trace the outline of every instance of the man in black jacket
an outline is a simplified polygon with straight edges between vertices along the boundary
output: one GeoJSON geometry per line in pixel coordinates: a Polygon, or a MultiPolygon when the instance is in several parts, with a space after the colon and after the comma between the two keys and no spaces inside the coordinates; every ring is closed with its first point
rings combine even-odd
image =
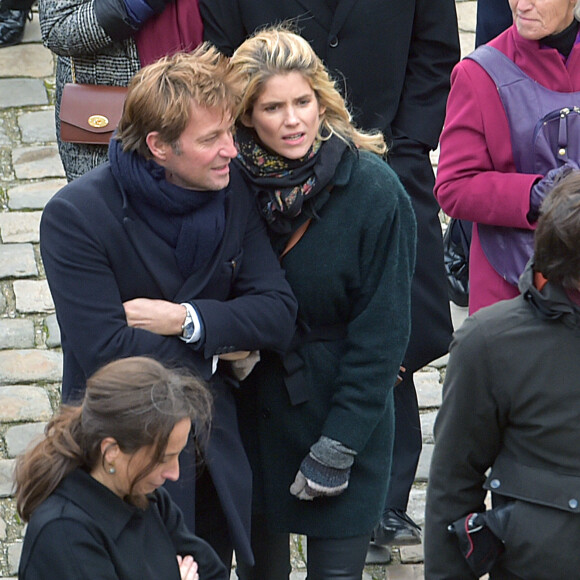
{"type": "Polygon", "coordinates": [[[471,580],[489,572],[493,580],[515,580],[524,578],[542,580],[578,578],[580,556],[577,547],[580,537],[580,456],[577,449],[580,436],[580,406],[578,402],[580,331],[580,172],[574,172],[560,181],[543,202],[535,234],[534,256],[519,279],[520,296],[479,310],[457,330],[451,347],[443,391],[443,401],[435,423],[435,444],[427,492],[425,548],[425,578],[429,580],[471,580]],[[485,498],[490,491],[493,509],[486,511],[485,498]]]}
{"type": "Polygon", "coordinates": [[[443,122],[451,70],[459,58],[459,43],[454,0],[270,0],[200,0],[205,37],[228,55],[252,32],[261,26],[291,20],[301,34],[308,40],[339,82],[357,124],[366,129],[380,129],[384,134],[391,149],[387,159],[400,178],[412,200],[418,224],[417,259],[412,291],[412,334],[403,365],[406,369],[402,383],[395,388],[396,431],[390,484],[383,519],[375,534],[375,542],[387,545],[420,543],[419,529],[405,513],[422,445],[421,431],[413,373],[431,361],[447,352],[452,330],[444,268],[438,205],[433,195],[434,178],[428,152],[436,148],[443,122]]]}

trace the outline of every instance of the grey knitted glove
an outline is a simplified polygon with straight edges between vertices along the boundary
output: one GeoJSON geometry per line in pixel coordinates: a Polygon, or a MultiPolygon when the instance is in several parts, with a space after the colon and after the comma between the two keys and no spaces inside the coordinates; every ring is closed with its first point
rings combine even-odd
{"type": "Polygon", "coordinates": [[[541,203],[558,181],[572,172],[579,169],[578,165],[573,161],[569,160],[564,166],[552,169],[540,180],[533,185],[530,192],[530,209],[527,216],[530,223],[534,223],[539,217],[541,203]]]}
{"type": "Polygon", "coordinates": [[[317,443],[311,447],[310,452],[302,462],[299,470],[293,483],[290,487],[290,493],[302,500],[310,500],[320,496],[335,496],[340,494],[348,487],[350,472],[356,453],[338,441],[322,436],[317,443]]]}

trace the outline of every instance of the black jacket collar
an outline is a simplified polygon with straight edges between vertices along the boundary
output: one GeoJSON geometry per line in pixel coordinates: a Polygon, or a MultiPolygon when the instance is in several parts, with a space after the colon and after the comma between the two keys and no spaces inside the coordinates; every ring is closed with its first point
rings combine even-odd
{"type": "MultiPolygon", "coordinates": [[[[143,517],[144,511],[124,501],[86,472],[79,468],[68,475],[55,490],[54,494],[64,498],[86,513],[92,519],[98,521],[100,526],[112,537],[117,539],[133,517],[143,517]]],[[[155,493],[147,497],[152,501],[156,501],[155,493]]]]}

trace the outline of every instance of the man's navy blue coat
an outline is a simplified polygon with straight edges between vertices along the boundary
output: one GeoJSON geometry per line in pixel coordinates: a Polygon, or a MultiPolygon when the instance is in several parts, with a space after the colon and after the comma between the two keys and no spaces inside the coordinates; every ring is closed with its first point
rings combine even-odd
{"type": "MultiPolygon", "coordinates": [[[[41,252],[61,331],[64,359],[63,382],[63,401],[70,403],[80,399],[88,376],[101,366],[114,359],[138,355],[150,355],[169,365],[188,367],[209,380],[214,396],[214,419],[205,459],[226,515],[235,549],[242,559],[252,561],[249,539],[251,475],[239,436],[232,393],[233,383],[219,371],[211,377],[212,356],[239,350],[270,349],[284,351],[294,332],[296,302],[271,247],[253,199],[240,176],[232,169],[231,181],[226,194],[226,228],[223,239],[209,268],[184,279],[178,269],[173,250],[138,217],[110,170],[109,164],[104,164],[67,185],[50,200],[44,211],[40,227],[41,252]],[[142,297],[176,302],[193,301],[203,321],[206,339],[199,347],[188,345],[175,336],[163,336],[127,325],[123,302],[142,297]]],[[[189,502],[175,498],[186,514],[193,506],[193,475],[182,474],[189,502]]]]}

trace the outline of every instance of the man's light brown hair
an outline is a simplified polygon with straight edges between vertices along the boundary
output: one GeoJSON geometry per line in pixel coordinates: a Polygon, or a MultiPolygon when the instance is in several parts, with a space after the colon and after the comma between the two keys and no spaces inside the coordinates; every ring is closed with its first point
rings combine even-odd
{"type": "Polygon", "coordinates": [[[123,152],[135,151],[147,158],[152,158],[146,142],[147,135],[154,131],[158,132],[161,139],[175,148],[190,119],[192,103],[205,108],[221,108],[225,117],[234,116],[239,100],[239,75],[232,70],[229,59],[208,43],[204,43],[191,53],[180,53],[163,58],[139,71],[131,81],[122,116],[115,138],[122,142],[123,152]]]}

